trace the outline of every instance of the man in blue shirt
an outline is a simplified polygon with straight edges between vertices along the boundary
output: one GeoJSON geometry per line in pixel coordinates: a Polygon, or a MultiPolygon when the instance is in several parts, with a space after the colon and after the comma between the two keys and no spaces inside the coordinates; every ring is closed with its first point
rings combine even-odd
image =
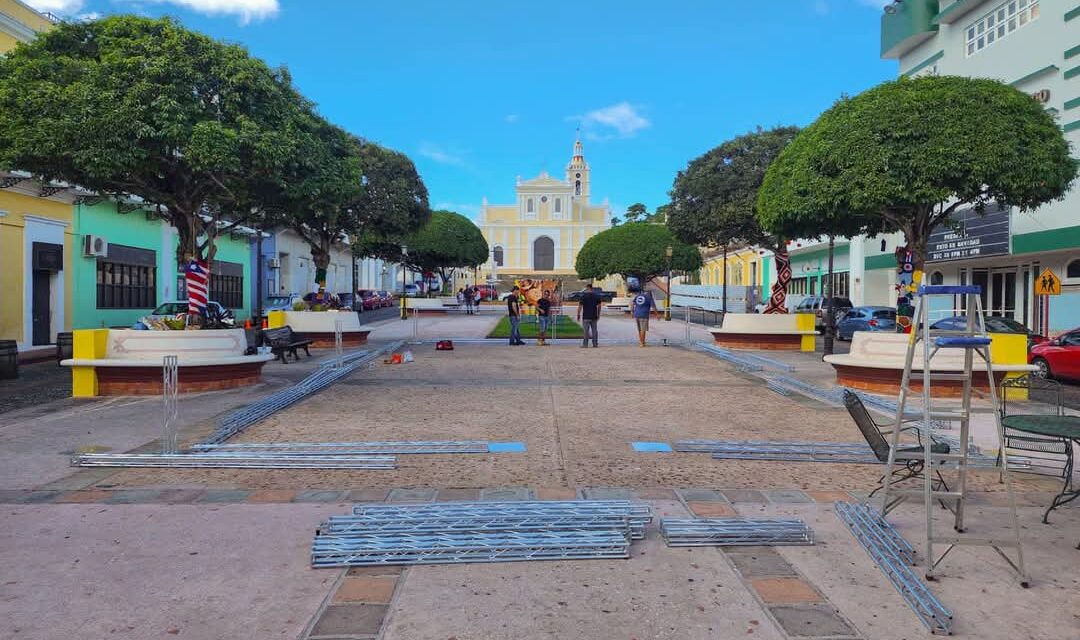
{"type": "Polygon", "coordinates": [[[632,300],[632,313],[637,325],[640,347],[646,347],[646,334],[649,328],[649,322],[650,314],[658,309],[652,294],[647,291],[643,290],[636,293],[632,300]]]}
{"type": "Polygon", "coordinates": [[[526,345],[522,338],[521,340],[519,327],[520,317],[520,292],[519,287],[514,286],[510,294],[507,298],[507,311],[511,330],[509,340],[509,346],[515,346],[526,345]]]}

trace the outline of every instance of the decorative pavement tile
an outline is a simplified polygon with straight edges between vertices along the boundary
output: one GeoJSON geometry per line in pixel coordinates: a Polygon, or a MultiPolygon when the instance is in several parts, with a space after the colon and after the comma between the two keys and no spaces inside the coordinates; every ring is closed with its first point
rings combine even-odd
{"type": "Polygon", "coordinates": [[[252,492],[248,499],[248,503],[290,503],[296,495],[297,491],[286,489],[260,489],[252,492]]]}
{"type": "Polygon", "coordinates": [[[89,490],[79,490],[70,492],[60,496],[53,501],[55,503],[92,503],[103,502],[111,495],[111,491],[93,489],[89,490]]]}
{"type": "Polygon", "coordinates": [[[312,640],[325,637],[329,638],[359,636],[363,635],[374,636],[379,633],[387,609],[387,605],[361,604],[332,604],[326,608],[312,629],[308,637],[312,640]]]}
{"type": "Polygon", "coordinates": [[[785,632],[791,637],[851,637],[856,635],[851,626],[828,605],[819,605],[815,606],[778,606],[770,607],[771,612],[785,632]]]}
{"type": "Polygon", "coordinates": [[[824,598],[809,584],[800,578],[796,577],[778,577],[776,578],[752,578],[748,581],[762,600],[768,604],[803,604],[824,602],[824,598]]]}
{"type": "Polygon", "coordinates": [[[350,567],[347,572],[347,577],[374,576],[396,576],[402,574],[402,566],[387,565],[385,566],[372,566],[350,567]]]}
{"type": "Polygon", "coordinates": [[[778,490],[766,490],[765,494],[769,501],[776,504],[792,504],[811,503],[812,499],[808,496],[803,491],[794,489],[780,489],[778,490]]]}
{"type": "Polygon", "coordinates": [[[747,578],[798,576],[794,568],[779,554],[770,549],[768,553],[750,553],[728,554],[730,559],[742,575],[747,578]]]}
{"type": "Polygon", "coordinates": [[[341,502],[345,500],[346,491],[327,490],[306,490],[298,493],[294,499],[294,502],[303,503],[326,503],[341,502]]]}
{"type": "Polygon", "coordinates": [[[430,502],[434,500],[436,494],[436,490],[432,488],[396,488],[389,491],[388,502],[430,502]]]}
{"type": "Polygon", "coordinates": [[[350,603],[389,604],[397,582],[398,576],[386,576],[372,577],[346,577],[339,586],[333,598],[333,604],[350,603]]]}
{"type": "Polygon", "coordinates": [[[635,497],[640,500],[656,500],[673,501],[677,499],[674,490],[667,488],[649,488],[634,490],[635,497]]]}
{"type": "Polygon", "coordinates": [[[11,504],[37,504],[51,501],[66,492],[58,490],[0,490],[0,503],[11,504]]]}
{"type": "Polygon", "coordinates": [[[440,502],[461,501],[475,501],[479,500],[480,490],[476,488],[446,488],[444,489],[439,489],[436,501],[440,502]]]}
{"type": "Polygon", "coordinates": [[[381,488],[359,488],[348,491],[346,499],[351,502],[384,502],[389,495],[389,489],[381,488]]]}
{"type": "Polygon", "coordinates": [[[541,487],[534,490],[538,500],[554,500],[558,501],[575,500],[579,497],[576,490],[570,488],[558,487],[541,487]]]}
{"type": "Polygon", "coordinates": [[[719,491],[710,489],[688,488],[676,490],[683,500],[690,502],[727,502],[727,499],[719,491]]]}
{"type": "Polygon", "coordinates": [[[481,489],[480,494],[480,500],[485,501],[524,501],[536,499],[531,488],[524,487],[509,487],[505,488],[489,488],[481,489]]]}
{"type": "Polygon", "coordinates": [[[744,489],[722,489],[721,492],[727,500],[734,503],[743,502],[757,502],[762,503],[766,502],[765,496],[761,491],[744,489]]]}
{"type": "Polygon", "coordinates": [[[624,488],[613,488],[599,487],[597,488],[585,488],[582,493],[586,499],[593,500],[629,500],[633,498],[634,494],[632,490],[624,488]]]}
{"type": "Polygon", "coordinates": [[[234,489],[208,489],[198,501],[204,503],[237,503],[246,502],[252,491],[248,490],[234,489]]]}
{"type": "Polygon", "coordinates": [[[853,499],[851,495],[844,491],[836,491],[820,490],[814,491],[808,490],[804,493],[817,502],[826,503],[831,503],[841,501],[849,502],[853,499]]]}
{"type": "Polygon", "coordinates": [[[108,504],[137,504],[160,503],[163,490],[159,489],[132,489],[128,490],[119,490],[111,492],[111,495],[104,501],[108,504]]]}
{"type": "Polygon", "coordinates": [[[161,491],[158,497],[158,501],[169,504],[186,504],[195,502],[200,500],[206,491],[202,489],[195,489],[176,488],[172,489],[165,489],[161,491]]]}
{"type": "Polygon", "coordinates": [[[737,515],[735,509],[727,503],[721,502],[688,502],[687,506],[695,516],[704,518],[723,517],[732,517],[737,515]]]}

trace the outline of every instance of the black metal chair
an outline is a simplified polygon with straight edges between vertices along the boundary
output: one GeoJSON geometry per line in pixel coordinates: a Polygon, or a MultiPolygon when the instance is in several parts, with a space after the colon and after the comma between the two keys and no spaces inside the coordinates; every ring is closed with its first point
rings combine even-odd
{"type": "MultiPolygon", "coordinates": [[[[890,445],[883,434],[883,430],[892,431],[892,425],[879,425],[871,416],[859,396],[851,390],[845,389],[843,397],[845,406],[877,459],[884,464],[889,463],[890,445]]],[[[902,428],[901,431],[913,431],[917,434],[918,444],[903,446],[896,451],[895,462],[903,463],[903,467],[891,469],[891,485],[911,479],[923,477],[924,468],[924,446],[919,430],[914,426],[902,428]]],[[[937,454],[948,454],[950,450],[949,444],[934,441],[931,437],[930,452],[937,454]]],[[[934,469],[939,487],[947,491],[948,486],[938,470],[934,469]]],[[[885,474],[878,479],[878,486],[869,494],[870,498],[884,487],[885,474]]],[[[886,504],[886,510],[896,503],[886,504]]]]}
{"type": "MultiPolygon", "coordinates": [[[[1028,374],[1015,378],[1005,379],[1000,388],[1000,413],[1002,418],[1011,415],[1053,415],[1060,416],[1064,414],[1064,401],[1063,388],[1059,382],[1028,374]]],[[[1030,464],[1029,469],[1009,468],[1016,471],[1032,471],[1047,470],[1057,477],[1065,478],[1071,443],[1065,439],[1033,434],[1004,427],[1004,449],[1024,452],[1023,456],[1030,464]]],[[[999,464],[1002,452],[998,453],[999,464]]]]}

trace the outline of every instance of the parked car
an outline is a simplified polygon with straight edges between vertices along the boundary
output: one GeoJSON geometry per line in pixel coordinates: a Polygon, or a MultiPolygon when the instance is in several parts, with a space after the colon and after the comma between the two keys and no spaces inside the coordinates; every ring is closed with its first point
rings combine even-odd
{"type": "Polygon", "coordinates": [[[263,302],[263,312],[267,313],[271,311],[284,311],[291,310],[294,304],[302,300],[298,294],[293,293],[286,295],[274,295],[266,297],[263,302]]]}
{"type": "MultiPolygon", "coordinates": [[[[985,316],[985,325],[988,332],[995,333],[1022,334],[1027,336],[1028,347],[1029,351],[1034,346],[1047,341],[1046,337],[1034,332],[1021,323],[1013,319],[1001,316],[985,316]]],[[[960,315],[939,320],[931,324],[931,329],[946,330],[966,330],[967,320],[966,316],[960,315]]]]}
{"type": "MultiPolygon", "coordinates": [[[[237,326],[233,312],[215,301],[208,301],[206,311],[204,315],[208,325],[230,328],[237,326]]],[[[163,303],[151,312],[150,316],[156,318],[173,318],[187,313],[188,305],[187,301],[173,301],[163,303]]]]}
{"type": "Polygon", "coordinates": [[[1076,380],[1080,380],[1080,328],[1076,328],[1053,339],[1043,342],[1032,347],[1029,353],[1029,363],[1037,367],[1036,375],[1046,378],[1064,378],[1076,380]]]}
{"type": "Polygon", "coordinates": [[[320,304],[328,308],[339,308],[343,305],[335,294],[328,292],[324,292],[320,298],[320,294],[317,292],[311,292],[304,295],[302,300],[310,305],[320,304]]]}
{"type": "MultiPolygon", "coordinates": [[[[816,317],[815,325],[818,330],[823,329],[826,321],[827,303],[827,298],[822,296],[808,296],[801,301],[796,307],[794,313],[814,313],[816,317]]],[[[847,310],[853,308],[851,301],[847,298],[834,296],[832,300],[835,318],[841,318],[847,310]]]]}
{"type": "Polygon", "coordinates": [[[396,304],[394,296],[391,292],[384,290],[379,290],[377,293],[384,307],[392,307],[396,304]]]}
{"type": "Polygon", "coordinates": [[[861,307],[854,307],[846,311],[842,319],[838,321],[836,327],[838,340],[851,340],[855,331],[881,331],[896,332],[896,310],[890,307],[874,306],[863,306],[861,307]]]}
{"type": "Polygon", "coordinates": [[[383,302],[377,291],[368,289],[360,289],[357,293],[365,311],[378,309],[384,307],[383,302]]]}
{"type": "Polygon", "coordinates": [[[413,298],[420,297],[422,293],[421,289],[418,285],[414,284],[405,284],[404,289],[403,296],[413,298]]]}
{"type": "MultiPolygon", "coordinates": [[[[593,289],[593,293],[599,295],[602,301],[606,302],[610,302],[615,298],[615,293],[610,291],[605,291],[599,288],[595,287],[593,289]]],[[[562,300],[573,302],[579,301],[585,290],[569,292],[562,300]]]]}
{"type": "Polygon", "coordinates": [[[486,284],[478,284],[473,287],[480,292],[482,300],[495,300],[499,299],[499,295],[497,289],[494,285],[486,284]]]}
{"type": "Polygon", "coordinates": [[[364,311],[362,305],[356,295],[350,292],[343,292],[335,294],[340,304],[342,309],[349,309],[360,312],[364,311]]]}

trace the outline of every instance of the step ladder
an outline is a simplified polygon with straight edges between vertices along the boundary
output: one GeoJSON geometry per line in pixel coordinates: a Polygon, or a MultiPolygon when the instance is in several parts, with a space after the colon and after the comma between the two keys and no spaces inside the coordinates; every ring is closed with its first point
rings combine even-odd
{"type": "Polygon", "coordinates": [[[922,497],[926,516],[926,578],[933,581],[937,567],[956,546],[989,546],[1005,559],[1020,577],[1020,585],[1026,588],[1030,583],[1024,562],[1014,493],[1006,455],[1001,458],[1000,478],[1007,490],[1012,535],[1004,538],[966,535],[965,503],[968,493],[969,448],[972,413],[994,413],[999,452],[1005,450],[990,353],[991,339],[985,328],[980,286],[919,286],[898,403],[894,428],[891,435],[889,459],[881,493],[881,510],[882,516],[906,499],[922,497]],[[906,404],[919,396],[911,390],[912,372],[915,356],[921,349],[922,356],[921,382],[924,485],[922,489],[905,490],[892,486],[893,471],[897,469],[900,430],[910,410],[906,404]],[[967,324],[963,330],[936,330],[930,328],[929,314],[930,300],[936,297],[947,297],[951,303],[955,296],[963,297],[967,324]],[[959,423],[959,452],[938,453],[932,452],[931,425],[934,421],[959,423]],[[942,408],[932,399],[931,388],[934,381],[963,381],[961,407],[942,408]],[[989,383],[991,411],[979,411],[972,408],[973,371],[977,368],[981,373],[984,367],[989,383]],[[933,372],[933,358],[944,350],[963,350],[964,358],[963,370],[959,372],[933,372]],[[935,534],[933,512],[935,502],[939,502],[954,515],[952,535],[935,534]],[[954,468],[958,476],[952,491],[939,480],[941,468],[954,468]],[[944,551],[936,555],[934,545],[945,545],[944,551]],[[1012,549],[1016,560],[1006,553],[1005,549],[1012,549]],[[976,368],[975,356],[983,360],[976,368]]]}

